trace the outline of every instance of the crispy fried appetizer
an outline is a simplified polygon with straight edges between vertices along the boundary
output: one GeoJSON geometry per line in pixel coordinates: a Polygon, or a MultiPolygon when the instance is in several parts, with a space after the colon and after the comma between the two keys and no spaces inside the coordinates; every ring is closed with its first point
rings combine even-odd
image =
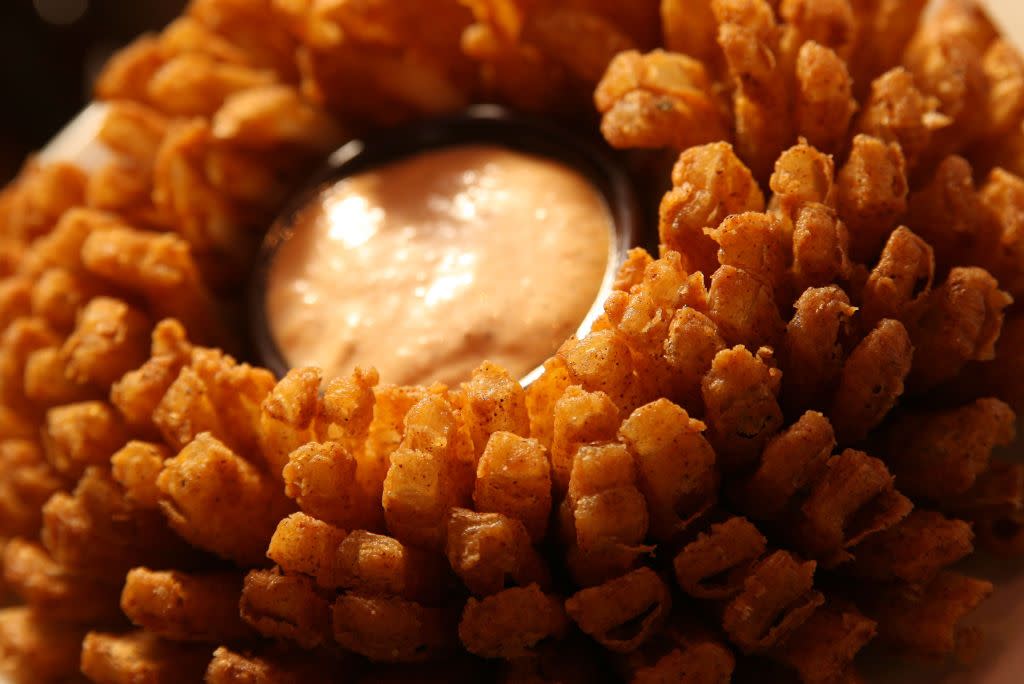
{"type": "Polygon", "coordinates": [[[137,626],[163,639],[174,641],[189,641],[218,643],[239,641],[252,636],[252,632],[239,615],[238,607],[242,589],[242,575],[234,572],[190,574],[173,571],[154,571],[140,567],[132,570],[128,573],[120,599],[121,607],[127,617],[137,626]]]}
{"type": "Polygon", "coordinates": [[[74,677],[79,671],[78,661],[86,628],[76,625],[62,623],[48,619],[43,615],[26,606],[19,606],[0,609],[0,672],[11,676],[17,684],[35,682],[60,681],[74,677]]]}
{"type": "Polygon", "coordinates": [[[735,471],[745,469],[753,463],[767,441],[782,426],[783,418],[777,399],[782,374],[766,362],[771,361],[770,352],[760,349],[756,357],[741,345],[718,353],[715,358],[711,369],[703,380],[702,385],[710,442],[714,446],[724,471],[735,471]]]}
{"type": "Polygon", "coordinates": [[[561,637],[565,633],[568,621],[560,598],[546,594],[535,583],[524,587],[510,587],[480,600],[471,597],[465,607],[459,625],[459,636],[462,643],[469,652],[485,657],[513,660],[535,655],[535,648],[542,640],[561,637]]]}
{"type": "Polygon", "coordinates": [[[700,144],[728,138],[726,123],[703,64],[687,55],[657,50],[644,55],[636,51],[621,52],[609,63],[594,93],[595,106],[602,115],[601,131],[607,141],[615,147],[632,148],[666,148],[681,150],[700,144]]]}
{"type": "Polygon", "coordinates": [[[395,597],[379,597],[347,592],[338,598],[331,609],[334,638],[342,647],[366,657],[375,662],[415,662],[435,659],[452,649],[456,642],[454,621],[443,609],[424,605],[395,597]]]}
{"type": "Polygon", "coordinates": [[[244,566],[264,564],[266,546],[279,520],[292,509],[274,480],[207,433],[202,433],[176,456],[165,463],[157,482],[161,494],[159,504],[169,523],[177,532],[192,543],[244,566]]]}
{"type": "Polygon", "coordinates": [[[650,521],[650,535],[658,541],[667,542],[713,505],[717,498],[718,475],[714,450],[703,436],[704,424],[689,417],[685,410],[664,398],[636,409],[619,427],[619,436],[633,455],[637,470],[638,486],[646,498],[650,521]]]}
{"type": "Polygon", "coordinates": [[[239,606],[241,618],[256,631],[266,637],[290,641],[305,649],[310,649],[329,642],[331,633],[330,600],[327,593],[317,588],[312,579],[302,575],[281,573],[280,569],[267,570],[251,570],[245,578],[239,606]]]}
{"type": "Polygon", "coordinates": [[[28,605],[0,612],[0,667],[25,682],[114,682],[248,682],[407,681],[596,682],[614,673],[634,682],[720,682],[763,662],[808,684],[856,681],[854,657],[874,635],[912,654],[966,656],[978,639],[962,620],[992,589],[947,569],[979,546],[1007,556],[1024,554],[1024,467],[992,453],[1015,438],[1013,409],[1024,404],[1023,320],[1010,306],[1023,289],[1024,60],[973,2],[954,0],[923,17],[924,0],[435,0],[193,0],[181,18],[115,55],[95,89],[108,111],[97,135],[106,152],[89,171],[35,158],[0,196],[0,538],[3,586],[28,605]],[[223,306],[237,300],[258,243],[296,177],[354,134],[455,109],[489,100],[599,128],[638,181],[658,192],[672,158],[671,184],[658,206],[659,256],[632,250],[592,331],[562,345],[529,387],[488,362],[457,388],[388,386],[369,368],[323,383],[319,369],[298,367],[280,379],[228,356],[242,349],[223,306]],[[660,574],[671,560],[678,592],[660,574]]]}
{"type": "Polygon", "coordinates": [[[202,678],[210,658],[208,648],[201,645],[164,641],[145,631],[140,630],[122,635],[90,632],[81,644],[81,671],[93,682],[100,684],[129,684],[133,682],[150,682],[162,684],[171,682],[198,681],[202,678]]]}
{"type": "Polygon", "coordinates": [[[643,567],[594,587],[582,590],[565,601],[566,611],[582,630],[611,651],[624,653],[635,650],[657,632],[670,613],[671,601],[668,586],[653,570],[643,567]]]}

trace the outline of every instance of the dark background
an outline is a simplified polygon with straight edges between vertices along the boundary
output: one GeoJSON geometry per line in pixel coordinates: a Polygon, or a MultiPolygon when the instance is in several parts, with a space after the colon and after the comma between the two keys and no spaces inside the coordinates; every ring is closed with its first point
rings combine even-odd
{"type": "Polygon", "coordinates": [[[0,0],[0,185],[6,183],[17,171],[27,154],[41,147],[89,101],[93,80],[110,54],[143,32],[160,28],[180,13],[186,0],[0,0]]]}

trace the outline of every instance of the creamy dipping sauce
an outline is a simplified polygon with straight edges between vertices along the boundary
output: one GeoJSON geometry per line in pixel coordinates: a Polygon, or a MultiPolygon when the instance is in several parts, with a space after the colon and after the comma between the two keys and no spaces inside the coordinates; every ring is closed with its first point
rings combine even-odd
{"type": "Polygon", "coordinates": [[[319,365],[328,379],[350,372],[354,366],[375,366],[384,381],[403,384],[464,381],[484,359],[500,364],[515,377],[522,377],[551,355],[583,322],[611,271],[614,222],[601,194],[580,172],[558,162],[492,145],[470,145],[430,151],[339,180],[295,216],[291,237],[281,244],[269,270],[265,302],[271,334],[285,361],[292,366],[319,365]]]}

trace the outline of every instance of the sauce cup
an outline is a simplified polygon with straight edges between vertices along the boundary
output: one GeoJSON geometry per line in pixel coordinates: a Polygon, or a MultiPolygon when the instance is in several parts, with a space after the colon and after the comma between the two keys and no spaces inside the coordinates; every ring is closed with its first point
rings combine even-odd
{"type": "MultiPolygon", "coordinates": [[[[247,304],[250,335],[260,362],[280,377],[291,367],[273,337],[266,304],[266,296],[271,265],[279,247],[289,239],[298,213],[315,201],[324,189],[344,178],[420,153],[443,148],[476,144],[495,145],[559,162],[578,172],[594,186],[607,204],[613,228],[610,255],[598,293],[589,311],[577,328],[577,336],[585,335],[603,310],[603,303],[611,291],[617,270],[629,251],[641,238],[640,213],[630,177],[618,162],[614,153],[599,139],[589,139],[549,121],[516,113],[496,105],[476,105],[456,115],[426,120],[350,141],[329,155],[325,164],[293,195],[266,234],[251,275],[247,304]]],[[[538,365],[519,380],[525,386],[541,375],[543,359],[538,359],[538,365]]]]}

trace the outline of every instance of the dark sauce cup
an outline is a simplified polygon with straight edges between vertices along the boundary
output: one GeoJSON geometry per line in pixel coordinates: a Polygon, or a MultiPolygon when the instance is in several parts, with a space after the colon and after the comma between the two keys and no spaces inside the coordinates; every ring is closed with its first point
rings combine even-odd
{"type": "MultiPolygon", "coordinates": [[[[260,362],[281,378],[291,367],[274,341],[266,308],[265,298],[270,269],[279,246],[290,238],[296,215],[325,189],[342,179],[426,151],[471,144],[491,144],[561,162],[585,176],[604,198],[613,222],[612,252],[601,287],[587,315],[577,328],[577,335],[584,335],[602,311],[604,301],[611,291],[616,272],[629,251],[641,238],[641,217],[631,179],[612,150],[598,137],[589,137],[546,120],[514,112],[498,105],[476,105],[454,115],[424,120],[350,141],[329,155],[325,164],[306,181],[287,203],[265,236],[252,273],[248,296],[248,307],[250,335],[260,362]]],[[[539,365],[520,380],[525,387],[544,371],[539,365]]]]}

